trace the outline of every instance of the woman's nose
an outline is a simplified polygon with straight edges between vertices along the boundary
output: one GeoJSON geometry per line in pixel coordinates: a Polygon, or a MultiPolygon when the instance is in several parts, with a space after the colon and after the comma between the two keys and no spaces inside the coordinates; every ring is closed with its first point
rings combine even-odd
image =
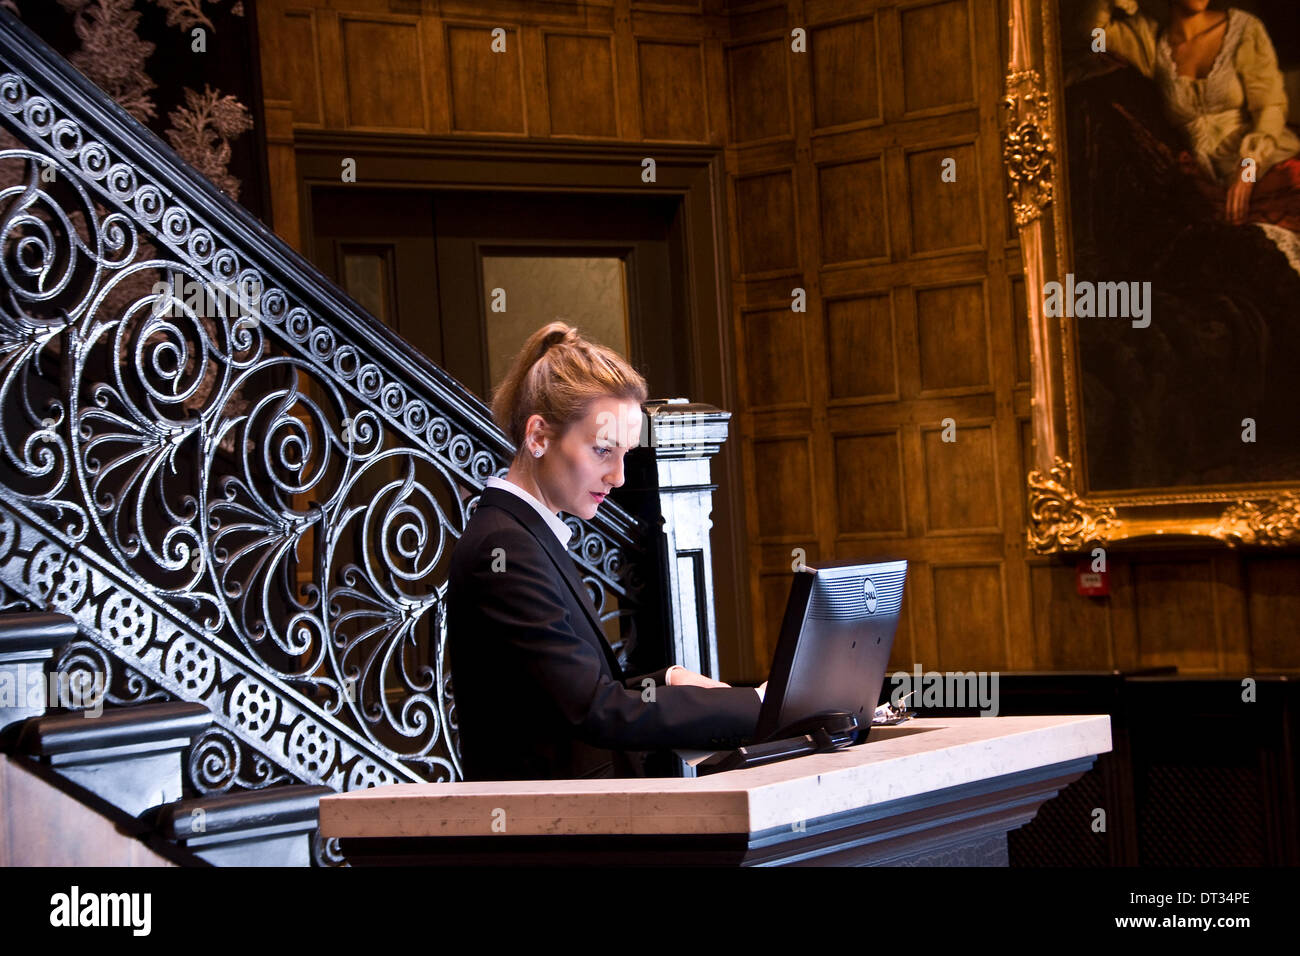
{"type": "Polygon", "coordinates": [[[605,476],[605,480],[613,487],[620,487],[624,482],[624,472],[622,456],[616,456],[605,476]]]}

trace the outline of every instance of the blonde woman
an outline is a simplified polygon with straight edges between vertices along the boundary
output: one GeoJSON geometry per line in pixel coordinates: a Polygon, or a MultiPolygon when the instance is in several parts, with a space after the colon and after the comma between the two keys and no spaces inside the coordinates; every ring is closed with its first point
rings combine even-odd
{"type": "Polygon", "coordinates": [[[564,512],[590,520],[611,490],[624,484],[623,457],[637,442],[646,386],[642,377],[612,350],[583,339],[576,329],[555,321],[532,334],[492,397],[493,416],[516,446],[516,455],[504,480],[491,477],[452,555],[448,587],[448,649],[458,717],[465,780],[536,779],[642,775],[635,752],[669,748],[717,749],[742,743],[754,733],[764,688],[734,688],[678,666],[645,675],[625,676],[605,639],[589,596],[566,546],[571,532],[559,516],[564,512]]]}

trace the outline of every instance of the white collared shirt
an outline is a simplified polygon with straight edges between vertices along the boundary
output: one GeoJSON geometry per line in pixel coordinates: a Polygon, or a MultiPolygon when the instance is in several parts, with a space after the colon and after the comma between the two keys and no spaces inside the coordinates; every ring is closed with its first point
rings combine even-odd
{"type": "MultiPolygon", "coordinates": [[[[543,503],[523,488],[507,480],[493,476],[487,479],[485,487],[496,488],[513,494],[533,507],[556,536],[562,547],[566,548],[573,532],[559,517],[558,513],[551,513],[543,503]]],[[[664,676],[667,684],[667,674],[683,665],[672,665],[664,676]]],[[[755,688],[762,701],[764,695],[755,688]]]]}
{"type": "Polygon", "coordinates": [[[559,517],[558,513],[551,513],[542,502],[523,488],[507,480],[493,476],[487,479],[485,487],[496,488],[513,494],[533,507],[556,536],[561,546],[566,548],[573,532],[559,517]]]}

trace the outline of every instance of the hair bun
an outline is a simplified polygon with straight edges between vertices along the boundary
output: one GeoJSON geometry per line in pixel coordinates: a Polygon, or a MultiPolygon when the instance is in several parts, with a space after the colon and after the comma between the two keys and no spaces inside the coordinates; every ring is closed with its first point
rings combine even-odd
{"type": "Polygon", "coordinates": [[[554,328],[543,338],[539,355],[543,355],[553,347],[564,343],[575,330],[567,325],[562,325],[557,322],[551,324],[559,327],[554,328]]]}
{"type": "Polygon", "coordinates": [[[493,391],[491,406],[494,419],[518,450],[524,445],[526,422],[536,413],[550,425],[562,431],[583,418],[592,399],[612,396],[642,403],[646,400],[647,389],[643,377],[613,350],[585,339],[579,329],[557,319],[536,330],[521,347],[505,377],[493,391]],[[552,358],[547,353],[556,345],[566,346],[552,358]]]}

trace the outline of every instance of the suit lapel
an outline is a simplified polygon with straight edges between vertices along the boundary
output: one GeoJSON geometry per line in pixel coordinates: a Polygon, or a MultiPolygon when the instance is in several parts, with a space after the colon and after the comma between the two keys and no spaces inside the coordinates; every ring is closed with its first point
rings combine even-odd
{"type": "Polygon", "coordinates": [[[622,681],[624,677],[622,670],[606,639],[594,605],[587,589],[579,576],[576,561],[532,507],[514,495],[498,488],[485,488],[480,495],[479,507],[486,505],[501,508],[518,520],[541,544],[583,609],[615,679],[622,681]]]}

